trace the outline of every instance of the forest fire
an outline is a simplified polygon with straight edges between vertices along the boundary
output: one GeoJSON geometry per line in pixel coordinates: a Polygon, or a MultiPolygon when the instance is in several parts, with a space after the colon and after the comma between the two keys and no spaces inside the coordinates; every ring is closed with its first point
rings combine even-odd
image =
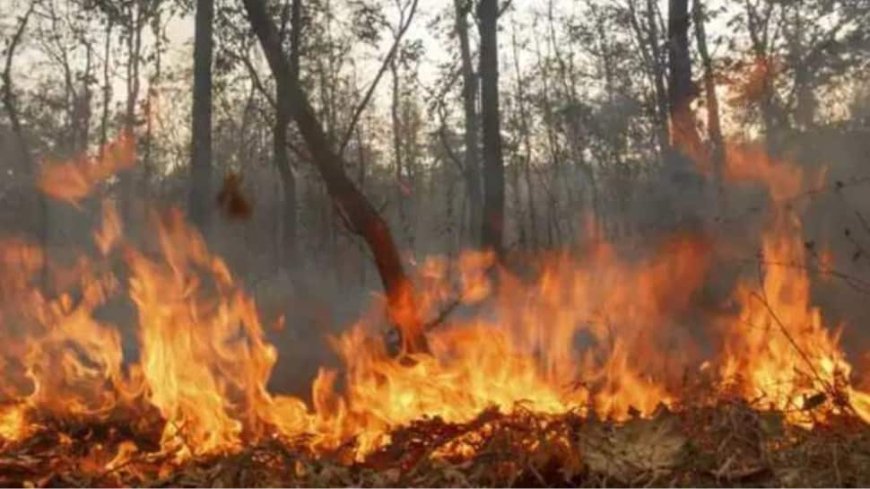
{"type": "MultiPolygon", "coordinates": [[[[822,312],[813,305],[798,212],[775,204],[806,188],[808,178],[786,162],[770,161],[759,152],[730,148],[729,179],[758,181],[767,186],[773,204],[762,241],[765,268],[758,282],[742,277],[731,295],[737,307],[724,312],[698,314],[693,299],[713,275],[717,245],[710,236],[686,233],[669,238],[646,256],[628,260],[609,243],[597,243],[581,257],[558,254],[530,258],[527,273],[496,266],[491,254],[468,252],[455,262],[434,256],[418,267],[418,306],[423,317],[435,317],[458,297],[468,311],[441,319],[428,333],[430,352],[396,359],[378,335],[379,307],[331,341],[344,364],[340,371],[322,369],[312,385],[312,403],[266,389],[278,353],[266,340],[256,304],[237,283],[229,269],[177,210],[151,216],[155,240],[140,249],[125,240],[120,219],[111,202],[104,202],[102,222],[93,235],[96,253],[83,252],[70,264],[51,263],[37,246],[9,239],[2,244],[2,409],[0,413],[0,482],[4,484],[198,484],[173,478],[203,464],[247,457],[273,472],[263,483],[356,484],[407,483],[421,466],[465,465],[496,449],[509,452],[511,458],[485,466],[490,483],[504,483],[541,472],[528,483],[549,483],[555,472],[564,484],[597,474],[630,484],[668,472],[673,457],[684,448],[688,427],[673,428],[674,415],[688,421],[708,409],[732,414],[742,405],[746,416],[784,415],[782,429],[810,433],[822,426],[870,423],[870,395],[851,385],[853,369],[839,345],[838,329],[824,323],[822,312]],[[649,453],[603,456],[590,442],[619,440],[619,433],[651,438],[657,448],[649,453]],[[134,329],[100,320],[99,309],[116,300],[127,300],[135,307],[134,329]],[[132,335],[139,353],[133,358],[123,349],[124,335],[132,335]],[[618,431],[605,437],[601,422],[618,431]],[[704,349],[699,334],[712,346],[704,349]]],[[[112,173],[101,169],[127,167],[134,146],[121,138],[94,160],[47,167],[40,185],[48,195],[74,202],[112,173]]],[[[721,476],[738,468],[717,466],[721,476]]]]}

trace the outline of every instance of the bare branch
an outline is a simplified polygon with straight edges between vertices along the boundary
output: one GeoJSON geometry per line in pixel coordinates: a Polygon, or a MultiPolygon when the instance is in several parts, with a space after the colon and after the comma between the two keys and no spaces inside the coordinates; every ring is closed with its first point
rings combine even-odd
{"type": "Polygon", "coordinates": [[[24,15],[20,19],[17,27],[10,41],[7,49],[4,70],[2,74],[3,86],[3,102],[9,118],[13,130],[19,140],[20,148],[22,156],[19,160],[24,176],[33,171],[26,139],[23,133],[17,108],[16,106],[12,82],[12,70],[13,62],[16,50],[21,41],[27,26],[29,19],[35,8],[35,2],[31,2],[30,6],[24,15]]]}
{"type": "Polygon", "coordinates": [[[351,121],[342,138],[338,151],[338,155],[343,155],[361,115],[370,102],[375,90],[383,76],[395,57],[404,36],[411,24],[416,12],[419,0],[412,0],[408,16],[404,23],[400,25],[399,29],[394,37],[394,41],[387,55],[384,59],[375,77],[363,98],[354,111],[351,121]]]}

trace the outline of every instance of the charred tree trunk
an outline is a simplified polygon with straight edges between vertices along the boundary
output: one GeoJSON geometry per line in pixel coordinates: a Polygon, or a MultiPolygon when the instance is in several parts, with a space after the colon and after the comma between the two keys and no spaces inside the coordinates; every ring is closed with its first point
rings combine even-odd
{"type": "Polygon", "coordinates": [[[212,147],[212,72],[214,0],[197,0],[195,22],[194,59],[194,72],[191,171],[188,207],[191,220],[204,233],[208,232],[210,213],[210,191],[212,147]]]}
{"type": "Polygon", "coordinates": [[[712,60],[708,50],[707,43],[703,5],[702,0],[693,0],[693,18],[698,49],[704,69],[704,87],[707,116],[707,128],[710,140],[710,153],[714,182],[716,189],[719,208],[722,212],[724,205],[724,189],[722,180],[725,163],[725,148],[721,125],[718,98],[716,92],[715,75],[712,60]]]}
{"type": "Polygon", "coordinates": [[[497,24],[499,13],[498,0],[480,0],[478,7],[478,14],[481,43],[480,49],[481,101],[484,169],[483,176],[483,218],[481,234],[481,244],[484,249],[490,249],[500,256],[503,252],[504,216],[504,190],[505,182],[501,143],[498,80],[497,24]]]}
{"type": "Polygon", "coordinates": [[[463,84],[462,96],[465,122],[463,175],[468,199],[470,240],[475,244],[479,242],[478,232],[481,228],[482,196],[479,152],[479,117],[477,109],[478,77],[474,70],[469,38],[469,32],[467,18],[472,1],[468,0],[454,0],[456,20],[456,30],[460,45],[461,65],[463,84]]]}
{"type": "Polygon", "coordinates": [[[689,53],[688,32],[689,23],[688,0],[670,0],[669,5],[668,25],[669,49],[669,104],[671,123],[671,137],[673,149],[677,152],[676,159],[682,159],[684,164],[686,159],[697,162],[704,154],[695,123],[695,119],[691,104],[696,95],[696,90],[692,81],[691,66],[691,61],[689,53]]]}
{"type": "Polygon", "coordinates": [[[428,351],[413,285],[405,273],[399,254],[389,228],[377,211],[359,190],[345,172],[345,163],[332,148],[301,85],[293,74],[293,70],[284,55],[278,30],[270,18],[263,0],[243,0],[250,23],[260,43],[276,81],[286,88],[276,102],[287,106],[289,112],[295,121],[316,167],[336,208],[352,230],[362,236],[374,256],[377,269],[386,292],[390,319],[398,328],[402,336],[403,352],[415,353],[428,351]]]}

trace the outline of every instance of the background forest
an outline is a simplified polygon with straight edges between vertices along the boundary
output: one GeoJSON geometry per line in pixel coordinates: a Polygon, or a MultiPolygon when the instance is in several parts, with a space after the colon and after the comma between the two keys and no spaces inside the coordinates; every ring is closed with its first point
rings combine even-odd
{"type": "MultiPolygon", "coordinates": [[[[657,238],[685,226],[742,239],[756,223],[764,192],[729,191],[721,173],[729,144],[760,143],[772,157],[828,169],[827,182],[813,195],[806,222],[808,249],[825,242],[856,278],[868,272],[863,242],[870,241],[870,229],[863,218],[870,161],[870,4],[865,0],[480,0],[0,0],[0,170],[0,230],[41,239],[57,257],[87,243],[103,197],[118,202],[132,237],[143,237],[148,207],[182,206],[256,297],[267,322],[284,315],[288,327],[274,333],[295,366],[309,373],[323,360],[322,336],[356,317],[375,291],[391,286],[373,252],[366,219],[379,213],[389,226],[401,266],[411,270],[429,254],[456,256],[462,250],[487,246],[508,257],[549,250],[579,250],[591,241],[604,240],[628,249],[644,249],[657,238]],[[32,183],[42,164],[95,154],[125,131],[135,135],[137,167],[102,186],[98,195],[73,209],[34,193],[32,183]]],[[[863,294],[831,294],[841,313],[861,325],[863,294]]]]}

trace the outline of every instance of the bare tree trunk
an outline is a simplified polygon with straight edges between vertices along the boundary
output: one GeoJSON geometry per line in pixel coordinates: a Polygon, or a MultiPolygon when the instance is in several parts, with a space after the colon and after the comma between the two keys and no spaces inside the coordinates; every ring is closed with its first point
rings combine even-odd
{"type": "MultiPolygon", "coordinates": [[[[35,1],[31,3],[24,16],[22,16],[12,37],[8,42],[6,49],[6,58],[2,78],[3,86],[2,101],[17,141],[18,155],[12,156],[19,164],[20,177],[25,181],[33,178],[37,171],[26,136],[22,127],[15,98],[12,75],[15,53],[24,35],[27,25],[35,7],[35,1]]],[[[24,199],[28,207],[34,203],[38,214],[34,220],[35,231],[44,252],[48,253],[49,224],[48,205],[47,196],[43,194],[33,194],[24,188],[24,195],[34,195],[35,202],[29,198],[24,199]]],[[[48,267],[43,265],[41,273],[41,281],[44,288],[48,286],[48,267]]]]}
{"type": "MultiPolygon", "coordinates": [[[[818,52],[818,48],[828,43],[828,41],[822,41],[814,46],[808,46],[806,41],[805,30],[806,23],[800,1],[792,10],[792,27],[789,37],[790,50],[793,60],[789,63],[794,67],[793,80],[793,90],[795,99],[794,114],[794,122],[800,130],[806,131],[812,128],[815,122],[818,102],[812,84],[814,73],[812,60],[818,52]]],[[[834,33],[839,28],[835,27],[831,29],[834,33]]],[[[831,38],[836,37],[835,33],[831,34],[831,38]]]]}
{"type": "Polygon", "coordinates": [[[103,86],[102,90],[103,94],[103,102],[100,126],[100,152],[104,151],[108,141],[109,108],[111,103],[112,91],[110,76],[111,43],[113,24],[113,19],[110,15],[106,24],[104,50],[103,71],[103,86]]]}
{"type": "Polygon", "coordinates": [[[477,110],[478,78],[474,70],[469,37],[467,18],[472,2],[468,0],[454,0],[456,23],[456,30],[460,44],[461,66],[463,82],[463,89],[462,93],[465,124],[464,144],[465,150],[463,168],[463,175],[468,198],[470,242],[479,243],[478,233],[482,225],[482,194],[479,153],[479,118],[477,110]]]}
{"type": "MultiPolygon", "coordinates": [[[[367,163],[366,152],[363,143],[364,139],[363,124],[359,122],[355,129],[357,144],[358,159],[359,167],[358,165],[357,183],[361,192],[364,194],[366,186],[366,173],[367,163]]],[[[366,273],[366,260],[365,249],[358,245],[359,257],[359,272],[360,284],[364,286],[367,280],[366,273]]]]}
{"type": "Polygon", "coordinates": [[[93,70],[94,66],[93,59],[93,47],[89,42],[85,42],[86,54],[85,58],[86,62],[82,84],[82,90],[80,95],[75,98],[73,112],[74,130],[73,147],[76,154],[80,154],[87,151],[89,146],[90,138],[92,90],[93,70]]]}
{"type": "MultiPolygon", "coordinates": [[[[286,269],[290,269],[295,264],[296,256],[296,230],[297,226],[296,205],[296,183],[294,174],[290,166],[287,144],[287,131],[290,117],[286,110],[280,103],[277,111],[273,137],[273,153],[274,163],[281,179],[282,195],[282,206],[281,265],[286,269]]],[[[276,95],[280,96],[280,91],[276,90],[276,95]]]]}
{"type": "Polygon", "coordinates": [[[18,163],[20,175],[27,177],[33,175],[34,169],[28,143],[21,124],[15,97],[12,78],[12,70],[16,51],[22,39],[36,2],[32,2],[28,10],[20,20],[14,33],[8,42],[6,49],[6,56],[4,70],[2,74],[3,88],[2,94],[4,107],[8,116],[11,128],[16,137],[19,156],[12,158],[18,163]]]}
{"type": "Polygon", "coordinates": [[[725,201],[724,188],[722,180],[725,161],[725,148],[721,125],[718,98],[716,92],[715,75],[712,60],[708,50],[703,5],[702,0],[693,0],[693,19],[695,26],[696,40],[704,71],[704,86],[707,116],[707,128],[710,140],[712,169],[718,204],[721,213],[724,209],[725,201]]]}
{"type": "Polygon", "coordinates": [[[779,145],[779,123],[776,104],[770,53],[769,52],[771,40],[769,30],[770,23],[775,6],[774,2],[765,3],[762,11],[758,11],[759,5],[746,1],[745,5],[747,21],[747,26],[753,52],[756,58],[762,85],[759,97],[760,108],[768,152],[775,155],[778,151],[779,145]]]}
{"type": "Polygon", "coordinates": [[[492,250],[499,255],[503,255],[504,215],[504,192],[505,182],[500,129],[498,69],[497,24],[499,13],[498,0],[480,0],[478,7],[478,14],[481,43],[480,48],[480,71],[482,88],[481,92],[482,96],[481,101],[484,167],[483,180],[483,191],[484,197],[481,242],[483,248],[492,250]]]}
{"type": "Polygon", "coordinates": [[[276,102],[288,106],[328,192],[339,213],[353,231],[361,235],[374,255],[376,266],[387,295],[390,319],[398,328],[402,336],[403,351],[409,353],[424,352],[428,349],[418,308],[416,294],[412,283],[406,274],[389,228],[377,211],[359,190],[345,172],[345,163],[332,148],[311,106],[307,96],[297,79],[293,75],[293,70],[284,55],[278,30],[269,17],[263,0],[243,0],[252,27],[259,40],[273,74],[286,90],[276,102]]]}
{"type": "Polygon", "coordinates": [[[659,34],[659,23],[656,6],[657,4],[656,0],[647,0],[647,20],[650,32],[650,43],[653,60],[652,66],[657,105],[659,120],[659,128],[660,150],[662,155],[668,155],[670,152],[670,129],[668,123],[669,118],[668,103],[668,99],[665,81],[665,58],[661,52],[659,34]]]}
{"type": "Polygon", "coordinates": [[[188,208],[192,222],[198,226],[202,232],[207,233],[210,219],[210,201],[212,145],[212,73],[214,0],[197,0],[195,22],[194,61],[194,72],[191,171],[188,208]]]}
{"type": "Polygon", "coordinates": [[[402,123],[400,113],[400,81],[397,63],[394,59],[390,64],[390,70],[392,78],[391,103],[390,107],[393,153],[394,160],[395,196],[400,229],[399,233],[404,235],[405,241],[410,241],[410,237],[407,211],[407,203],[404,195],[406,182],[405,175],[402,141],[402,123]]]}
{"type": "MultiPolygon", "coordinates": [[[[281,178],[281,182],[283,197],[282,208],[283,222],[281,240],[281,252],[282,266],[288,269],[295,265],[297,256],[297,248],[296,180],[289,162],[287,132],[291,117],[288,105],[278,103],[276,109],[276,120],[273,137],[273,154],[274,162],[281,178]]],[[[290,11],[291,35],[290,67],[293,77],[298,79],[299,69],[301,22],[301,0],[292,0],[290,11]]],[[[275,100],[279,100],[287,88],[276,83],[275,100]]]]}
{"type": "Polygon", "coordinates": [[[141,190],[143,201],[147,203],[150,198],[150,187],[152,176],[154,172],[153,151],[155,144],[154,137],[154,125],[155,115],[154,104],[159,93],[162,74],[163,37],[161,31],[162,27],[160,11],[156,10],[151,21],[152,33],[155,39],[153,56],[154,66],[154,72],[149,81],[147,100],[145,145],[143,159],[143,174],[141,184],[141,190]]]}
{"type": "Polygon", "coordinates": [[[683,158],[697,162],[699,158],[703,158],[704,151],[695,123],[695,118],[691,106],[696,91],[692,80],[688,38],[689,15],[688,10],[688,0],[670,0],[669,7],[668,25],[670,74],[669,79],[669,101],[671,121],[671,132],[672,146],[683,158]]]}
{"type": "Polygon", "coordinates": [[[519,123],[522,134],[523,150],[523,175],[526,189],[529,221],[529,244],[532,249],[538,249],[538,231],[537,227],[534,188],[531,176],[532,149],[531,138],[531,130],[526,102],[526,97],[520,64],[519,49],[514,28],[512,43],[516,85],[517,108],[519,112],[519,123]]]}
{"type": "Polygon", "coordinates": [[[542,90],[541,94],[547,138],[547,148],[550,158],[551,172],[548,176],[548,182],[543,184],[547,195],[548,247],[552,247],[557,243],[562,241],[562,231],[559,220],[558,197],[558,181],[562,173],[562,168],[561,158],[558,146],[558,140],[554,125],[554,116],[549,87],[550,71],[538,44],[536,44],[537,61],[541,73],[542,90]]]}

